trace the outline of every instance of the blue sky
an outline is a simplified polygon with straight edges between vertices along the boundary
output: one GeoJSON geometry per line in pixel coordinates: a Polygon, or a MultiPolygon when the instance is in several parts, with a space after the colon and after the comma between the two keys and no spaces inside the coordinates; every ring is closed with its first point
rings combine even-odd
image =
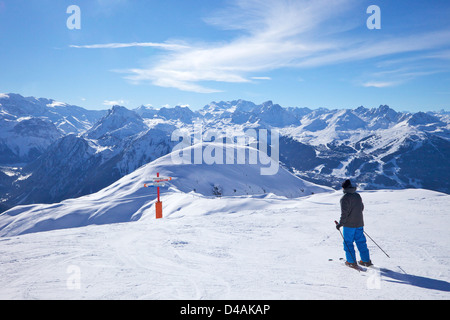
{"type": "Polygon", "coordinates": [[[450,2],[446,0],[275,0],[164,0],[0,0],[0,92],[50,98],[92,109],[106,109],[116,102],[131,109],[142,105],[163,106],[188,105],[195,110],[212,101],[244,99],[259,103],[270,100],[283,106],[342,108],[371,107],[387,104],[397,110],[420,111],[450,109],[450,2]],[[368,30],[366,23],[370,15],[366,11],[371,4],[381,8],[381,30],[368,30]],[[66,12],[69,5],[79,5],[82,29],[69,30],[66,23],[71,14],[66,12]]]}

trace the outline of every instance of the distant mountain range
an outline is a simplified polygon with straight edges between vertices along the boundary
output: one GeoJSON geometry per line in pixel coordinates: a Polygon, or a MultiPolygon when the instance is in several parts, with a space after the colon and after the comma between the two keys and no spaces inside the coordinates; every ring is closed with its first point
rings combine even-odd
{"type": "Polygon", "coordinates": [[[114,105],[110,110],[94,111],[44,98],[24,97],[17,94],[0,94],[0,211],[19,204],[51,203],[96,192],[109,185],[140,167],[171,152],[176,142],[171,141],[171,134],[176,129],[192,129],[195,121],[202,121],[204,130],[212,129],[222,131],[241,132],[248,128],[276,128],[280,133],[280,161],[284,167],[303,179],[319,184],[338,188],[343,178],[351,178],[365,189],[398,188],[423,188],[450,193],[450,112],[398,112],[387,106],[370,109],[363,107],[336,110],[283,107],[270,101],[258,105],[252,102],[242,100],[213,102],[196,111],[183,107],[157,109],[143,106],[133,110],[114,105]]]}

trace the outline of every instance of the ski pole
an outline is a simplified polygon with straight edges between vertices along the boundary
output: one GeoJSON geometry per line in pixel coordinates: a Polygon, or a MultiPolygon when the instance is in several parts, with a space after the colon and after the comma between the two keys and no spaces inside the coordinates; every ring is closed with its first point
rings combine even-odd
{"type": "Polygon", "coordinates": [[[377,246],[389,259],[391,257],[376,243],[364,230],[364,234],[368,236],[377,246]]]}
{"type": "MultiPolygon", "coordinates": [[[[349,248],[350,247],[346,244],[348,243],[346,242],[344,237],[340,229],[337,230],[340,232],[341,236],[343,239],[344,243],[346,246],[348,251],[351,255],[354,260],[355,264],[356,262],[356,260],[349,248]]],[[[335,223],[337,225],[339,224],[336,220],[335,223]]]]}

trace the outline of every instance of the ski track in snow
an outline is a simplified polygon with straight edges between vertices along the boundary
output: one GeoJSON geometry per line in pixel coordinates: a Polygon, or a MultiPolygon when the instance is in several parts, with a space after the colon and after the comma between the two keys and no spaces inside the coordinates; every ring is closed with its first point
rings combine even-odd
{"type": "Polygon", "coordinates": [[[365,229],[392,258],[388,258],[368,239],[372,261],[380,268],[359,272],[345,267],[339,258],[344,257],[342,239],[336,230],[333,221],[339,218],[339,192],[318,194],[299,199],[236,197],[211,199],[193,195],[169,193],[161,198],[166,207],[164,219],[154,220],[154,206],[148,206],[139,221],[50,231],[0,238],[0,298],[5,299],[439,299],[446,300],[450,298],[449,214],[450,196],[425,190],[410,190],[361,192],[365,205],[365,229]],[[72,289],[68,283],[72,275],[70,271],[72,266],[79,268],[79,289],[72,289]]]}

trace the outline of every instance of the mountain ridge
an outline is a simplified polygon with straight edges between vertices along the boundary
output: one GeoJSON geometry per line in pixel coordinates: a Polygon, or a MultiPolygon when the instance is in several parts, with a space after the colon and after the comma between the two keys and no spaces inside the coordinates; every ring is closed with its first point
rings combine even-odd
{"type": "Polygon", "coordinates": [[[143,165],[171,152],[177,142],[171,141],[171,134],[177,129],[192,131],[201,122],[205,134],[209,130],[220,132],[230,131],[240,134],[249,128],[275,130],[280,131],[280,160],[283,166],[303,179],[338,189],[341,180],[348,177],[354,180],[364,189],[391,188],[395,189],[424,187],[441,192],[450,193],[448,171],[450,155],[450,118],[448,112],[398,112],[385,104],[375,108],[358,107],[354,109],[314,109],[294,107],[285,108],[269,100],[259,105],[242,99],[227,101],[213,102],[196,111],[184,106],[157,109],[143,106],[132,110],[119,106],[114,106],[109,110],[95,113],[96,118],[86,110],[50,99],[29,97],[25,98],[16,94],[1,94],[0,102],[0,150],[3,150],[0,165],[0,202],[3,208],[25,203],[52,202],[96,192],[143,165]],[[72,117],[85,119],[77,122],[77,132],[64,131],[62,124],[72,117]],[[26,157],[13,147],[14,140],[23,147],[25,139],[31,143],[27,150],[36,150],[26,157]],[[71,149],[79,151],[66,160],[56,159],[67,157],[67,142],[74,143],[71,149]],[[39,143],[32,141],[42,132],[46,141],[39,143]],[[68,178],[72,185],[70,193],[63,186],[68,178]],[[52,189],[58,190],[50,197],[44,196],[46,191],[52,189]],[[35,125],[51,128],[53,135],[35,125]],[[71,176],[64,173],[78,167],[71,176]],[[55,180],[41,181],[49,176],[54,176],[55,180]],[[76,144],[86,146],[77,149],[76,144]],[[21,140],[16,135],[22,133],[21,140]],[[45,163],[55,163],[54,167],[45,163]]]}

